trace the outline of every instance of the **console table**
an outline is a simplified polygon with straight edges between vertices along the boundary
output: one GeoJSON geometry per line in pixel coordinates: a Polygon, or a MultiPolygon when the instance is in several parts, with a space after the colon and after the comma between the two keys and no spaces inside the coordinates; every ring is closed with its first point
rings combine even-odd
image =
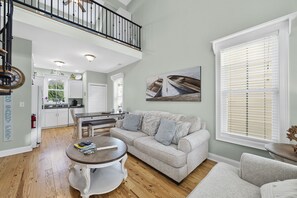
{"type": "Polygon", "coordinates": [[[66,150],[66,154],[72,161],[69,172],[69,182],[72,187],[80,191],[82,198],[89,198],[89,196],[96,194],[104,194],[109,192],[115,189],[126,179],[128,175],[127,171],[124,166],[127,159],[127,145],[121,140],[111,137],[102,136],[98,137],[94,137],[84,138],[70,144],[66,150]],[[118,147],[114,149],[101,150],[89,155],[85,155],[72,145],[81,141],[91,141],[96,144],[97,148],[115,145],[118,147]]]}
{"type": "Polygon", "coordinates": [[[280,161],[285,162],[292,164],[297,165],[297,154],[295,153],[291,144],[274,143],[270,143],[265,145],[265,148],[273,158],[280,161]]]}

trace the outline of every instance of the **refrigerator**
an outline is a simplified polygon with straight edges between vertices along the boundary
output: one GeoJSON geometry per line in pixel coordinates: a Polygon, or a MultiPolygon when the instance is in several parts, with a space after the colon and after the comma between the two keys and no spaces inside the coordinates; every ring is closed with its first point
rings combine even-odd
{"type": "Polygon", "coordinates": [[[31,106],[32,108],[31,113],[36,115],[36,128],[32,128],[31,131],[31,136],[32,148],[35,148],[39,146],[41,142],[41,130],[42,116],[43,98],[43,91],[41,87],[36,85],[32,85],[32,101],[31,99],[32,104],[31,106]]]}

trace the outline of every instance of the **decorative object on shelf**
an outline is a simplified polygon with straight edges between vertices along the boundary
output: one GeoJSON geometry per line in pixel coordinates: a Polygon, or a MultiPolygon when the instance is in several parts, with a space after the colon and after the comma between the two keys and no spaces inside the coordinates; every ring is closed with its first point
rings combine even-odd
{"type": "MultiPolygon", "coordinates": [[[[297,127],[296,125],[294,126],[290,126],[292,127],[288,129],[287,137],[290,141],[294,140],[297,141],[297,136],[296,138],[297,132],[297,127]]],[[[295,153],[297,153],[297,145],[292,145],[293,148],[295,153]]]]}
{"type": "Polygon", "coordinates": [[[159,75],[153,76],[147,79],[147,83],[146,98],[147,101],[196,101],[201,102],[201,66],[191,68],[177,71],[159,75]]]}
{"type": "Polygon", "coordinates": [[[86,54],[84,55],[86,59],[90,62],[95,61],[93,60],[97,57],[91,54],[86,54]]]}
{"type": "Polygon", "coordinates": [[[76,76],[73,72],[70,77],[71,80],[75,80],[76,76]]]}

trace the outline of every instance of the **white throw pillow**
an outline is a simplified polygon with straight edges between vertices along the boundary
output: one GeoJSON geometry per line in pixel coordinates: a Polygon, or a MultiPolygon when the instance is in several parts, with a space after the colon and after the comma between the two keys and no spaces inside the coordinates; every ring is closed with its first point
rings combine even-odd
{"type": "Polygon", "coordinates": [[[269,183],[262,185],[260,189],[261,191],[261,197],[264,198],[290,198],[297,197],[297,179],[290,179],[292,180],[287,180],[269,183]]]}
{"type": "Polygon", "coordinates": [[[143,118],[142,127],[142,132],[143,132],[150,136],[154,136],[157,132],[158,128],[159,127],[161,118],[157,116],[155,116],[149,113],[146,113],[143,118]]]}
{"type": "Polygon", "coordinates": [[[191,127],[191,123],[187,122],[183,122],[180,121],[176,122],[176,129],[175,134],[172,140],[173,145],[174,144],[178,144],[179,140],[187,135],[188,135],[190,127],[191,127]]]}
{"type": "Polygon", "coordinates": [[[194,116],[184,116],[186,117],[182,117],[180,121],[186,122],[190,122],[191,124],[191,126],[189,130],[189,134],[199,130],[201,129],[201,121],[200,117],[194,116]]]}

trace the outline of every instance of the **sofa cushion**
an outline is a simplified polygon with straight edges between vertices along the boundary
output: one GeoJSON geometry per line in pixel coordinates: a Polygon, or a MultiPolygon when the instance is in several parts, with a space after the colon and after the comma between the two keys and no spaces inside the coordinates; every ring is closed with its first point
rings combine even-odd
{"type": "Polygon", "coordinates": [[[176,124],[173,120],[163,119],[162,117],[160,124],[160,125],[156,134],[155,137],[156,140],[166,146],[168,146],[170,145],[173,138],[175,134],[176,124]]]}
{"type": "Polygon", "coordinates": [[[261,197],[264,198],[269,198],[273,197],[282,198],[297,197],[297,179],[290,179],[292,180],[287,180],[283,181],[273,182],[266,184],[265,184],[260,188],[261,192],[261,197]]]}
{"type": "Polygon", "coordinates": [[[139,132],[133,132],[129,131],[119,128],[111,128],[110,131],[111,136],[117,138],[121,139],[123,141],[127,144],[129,145],[133,145],[134,144],[134,140],[141,137],[146,137],[147,135],[143,133],[138,131],[139,132]]]}
{"type": "Polygon", "coordinates": [[[217,197],[224,198],[261,198],[260,192],[260,188],[256,186],[241,179],[238,174],[238,169],[230,165],[223,163],[218,163],[208,174],[189,195],[188,198],[219,198],[217,197]]]}
{"type": "Polygon", "coordinates": [[[137,131],[139,128],[139,126],[141,122],[141,115],[127,114],[126,114],[124,119],[123,122],[123,127],[122,125],[123,129],[125,129],[131,131],[137,131]]]}
{"type": "Polygon", "coordinates": [[[191,123],[187,122],[183,122],[179,121],[176,124],[176,128],[174,136],[172,140],[173,145],[174,144],[178,144],[178,143],[181,138],[186,136],[189,132],[189,128],[191,127],[191,123]]]}
{"type": "Polygon", "coordinates": [[[148,137],[143,137],[135,139],[134,142],[134,146],[140,151],[150,156],[167,164],[174,167],[178,168],[183,167],[186,163],[186,157],[187,157],[185,153],[176,149],[176,145],[171,144],[173,145],[166,146],[158,142],[151,136],[146,136],[148,137]]]}
{"type": "Polygon", "coordinates": [[[143,132],[150,136],[154,136],[156,133],[160,123],[160,119],[162,119],[158,116],[156,116],[152,114],[148,113],[146,113],[143,118],[142,127],[142,132],[143,132]]]}
{"type": "Polygon", "coordinates": [[[192,133],[201,129],[201,121],[200,117],[194,116],[186,116],[182,117],[180,121],[186,122],[190,122],[191,124],[191,126],[189,130],[189,133],[192,133]]]}

